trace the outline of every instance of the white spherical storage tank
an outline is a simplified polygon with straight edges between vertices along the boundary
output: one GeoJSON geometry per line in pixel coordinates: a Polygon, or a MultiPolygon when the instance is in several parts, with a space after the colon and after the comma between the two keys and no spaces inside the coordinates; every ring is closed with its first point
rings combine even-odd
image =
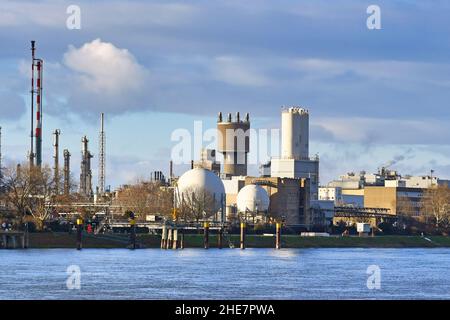
{"type": "Polygon", "coordinates": [[[237,207],[239,212],[249,212],[253,213],[267,211],[269,207],[270,201],[269,195],[266,190],[262,187],[258,185],[251,184],[244,187],[240,190],[237,196],[237,207]]]}
{"type": "Polygon", "coordinates": [[[186,205],[193,206],[194,211],[198,207],[203,207],[202,210],[205,210],[208,215],[214,214],[222,208],[222,201],[225,202],[225,191],[224,186],[220,178],[216,174],[209,170],[201,168],[194,168],[184,173],[178,180],[176,192],[176,198],[177,206],[186,205]]]}

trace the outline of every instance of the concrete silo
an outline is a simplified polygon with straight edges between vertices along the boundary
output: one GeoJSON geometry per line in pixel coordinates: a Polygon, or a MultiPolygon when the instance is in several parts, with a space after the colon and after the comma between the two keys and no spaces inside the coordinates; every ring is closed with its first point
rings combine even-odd
{"type": "Polygon", "coordinates": [[[229,113],[227,119],[222,119],[222,115],[220,112],[218,118],[217,127],[218,139],[217,137],[218,152],[223,153],[224,160],[223,173],[229,176],[247,176],[247,156],[249,149],[250,122],[248,112],[246,115],[244,120],[241,120],[238,112],[234,121],[229,113]]]}
{"type": "Polygon", "coordinates": [[[306,109],[294,107],[290,107],[290,108],[282,110],[281,120],[282,122],[282,158],[287,159],[295,159],[300,160],[309,158],[309,113],[306,109]]]}

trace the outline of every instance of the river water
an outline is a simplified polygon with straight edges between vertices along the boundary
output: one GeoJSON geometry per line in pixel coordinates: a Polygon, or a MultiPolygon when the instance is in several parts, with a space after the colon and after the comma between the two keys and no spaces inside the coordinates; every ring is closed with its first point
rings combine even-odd
{"type": "Polygon", "coordinates": [[[81,251],[62,249],[0,250],[0,299],[450,299],[450,249],[343,249],[245,249],[213,249],[205,250],[199,249],[169,250],[149,249],[132,251],[124,249],[85,249],[81,251]],[[81,273],[68,275],[67,270],[71,265],[81,273]],[[379,282],[373,277],[378,277],[377,268],[379,268],[379,282]],[[68,277],[70,289],[66,287],[68,277]],[[78,278],[80,287],[76,290],[78,278]]]}

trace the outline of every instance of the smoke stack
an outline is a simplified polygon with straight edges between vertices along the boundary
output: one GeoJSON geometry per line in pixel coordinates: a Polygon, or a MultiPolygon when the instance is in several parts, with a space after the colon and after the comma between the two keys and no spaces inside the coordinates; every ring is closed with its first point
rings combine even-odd
{"type": "Polygon", "coordinates": [[[36,126],[35,133],[36,141],[35,139],[36,159],[36,165],[41,168],[42,162],[42,92],[43,70],[43,59],[36,59],[36,72],[37,76],[36,83],[36,126]]]}
{"type": "Polygon", "coordinates": [[[28,156],[29,156],[29,161],[30,169],[34,164],[34,91],[35,93],[34,84],[34,77],[35,55],[35,41],[33,40],[32,39],[31,44],[32,59],[31,78],[31,91],[30,89],[31,97],[31,118],[30,139],[30,148],[28,156]]]}

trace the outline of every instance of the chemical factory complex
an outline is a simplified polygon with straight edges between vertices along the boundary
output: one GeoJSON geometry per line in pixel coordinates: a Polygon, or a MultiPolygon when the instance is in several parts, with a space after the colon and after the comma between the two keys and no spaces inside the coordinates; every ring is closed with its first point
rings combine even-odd
{"type": "MultiPolygon", "coordinates": [[[[425,190],[438,185],[448,185],[449,181],[440,179],[431,173],[427,176],[404,176],[390,169],[390,162],[373,174],[362,172],[343,175],[325,185],[319,183],[320,160],[317,156],[311,157],[309,151],[309,109],[294,106],[281,108],[281,156],[260,165],[260,176],[248,176],[247,171],[251,121],[249,113],[219,113],[217,119],[217,149],[202,149],[200,161],[192,161],[190,170],[177,177],[173,174],[173,162],[168,160],[169,173],[165,176],[162,171],[154,171],[150,182],[157,186],[157,190],[169,195],[170,214],[163,214],[161,205],[152,212],[133,212],[132,221],[139,226],[148,230],[161,229],[161,225],[194,224],[199,228],[218,227],[223,233],[223,228],[244,224],[265,226],[275,224],[290,232],[309,234],[318,233],[326,234],[333,225],[342,222],[349,224],[356,223],[369,225],[368,229],[363,226],[358,231],[363,234],[375,230],[381,221],[396,222],[397,214],[405,214],[404,202],[410,203],[408,215],[419,215],[421,200],[425,190]],[[224,156],[221,164],[217,159],[217,152],[224,156]]],[[[71,175],[71,152],[79,151],[62,149],[63,161],[60,165],[60,129],[54,129],[54,160],[52,173],[55,184],[51,194],[34,194],[33,197],[45,197],[47,206],[52,206],[52,216],[48,219],[78,219],[82,208],[93,208],[97,221],[94,232],[100,233],[127,225],[122,219],[129,206],[123,201],[132,186],[125,185],[114,191],[106,187],[107,171],[105,167],[106,155],[106,138],[103,112],[100,117],[98,161],[98,182],[95,187],[92,172],[93,154],[89,147],[89,137],[81,136],[81,152],[80,177],[75,182],[71,175]],[[70,204],[52,202],[49,198],[63,196],[76,196],[70,204]]],[[[42,168],[42,140],[43,118],[42,106],[44,61],[36,56],[35,42],[31,41],[32,54],[30,144],[28,163],[30,168],[42,168]]],[[[1,203],[1,210],[8,211],[8,204],[1,203]]],[[[0,170],[0,178],[5,177],[0,170]]]]}

